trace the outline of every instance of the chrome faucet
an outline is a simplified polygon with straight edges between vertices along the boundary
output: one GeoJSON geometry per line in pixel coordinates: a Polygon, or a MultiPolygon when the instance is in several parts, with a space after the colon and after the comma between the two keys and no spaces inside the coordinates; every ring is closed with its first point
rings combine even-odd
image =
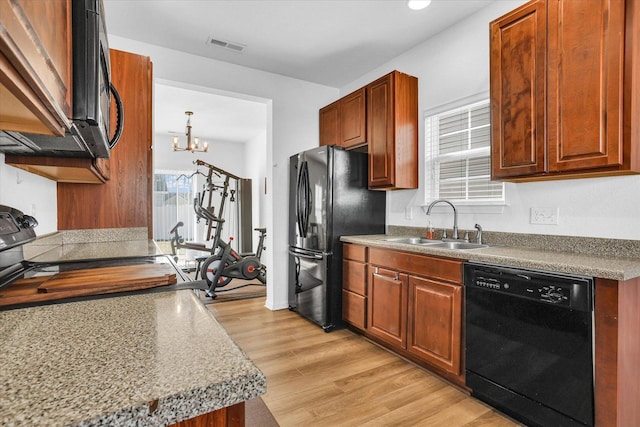
{"type": "Polygon", "coordinates": [[[459,239],[458,229],[457,222],[457,211],[455,207],[452,203],[447,200],[441,199],[440,199],[433,201],[428,207],[426,214],[429,216],[434,205],[441,202],[444,203],[448,204],[452,207],[454,216],[453,233],[452,239],[459,239]]]}
{"type": "Polygon", "coordinates": [[[478,244],[482,244],[482,228],[479,224],[475,224],[474,228],[477,229],[476,238],[476,240],[478,244]]]}

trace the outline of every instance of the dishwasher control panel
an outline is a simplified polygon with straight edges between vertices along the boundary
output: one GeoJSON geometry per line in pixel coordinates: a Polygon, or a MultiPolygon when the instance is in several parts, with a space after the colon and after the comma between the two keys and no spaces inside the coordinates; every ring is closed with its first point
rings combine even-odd
{"type": "Polygon", "coordinates": [[[485,264],[471,263],[466,263],[464,270],[464,282],[467,287],[481,288],[490,291],[503,293],[544,303],[557,305],[580,310],[590,310],[593,279],[588,277],[578,276],[572,276],[543,271],[525,270],[485,264]]]}

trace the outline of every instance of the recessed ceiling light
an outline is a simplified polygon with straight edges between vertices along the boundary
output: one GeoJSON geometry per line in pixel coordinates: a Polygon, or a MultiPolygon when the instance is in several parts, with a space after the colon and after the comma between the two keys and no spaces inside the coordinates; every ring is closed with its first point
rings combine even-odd
{"type": "Polygon", "coordinates": [[[431,2],[431,0],[409,0],[407,4],[410,9],[415,10],[421,10],[427,7],[431,2]]]}

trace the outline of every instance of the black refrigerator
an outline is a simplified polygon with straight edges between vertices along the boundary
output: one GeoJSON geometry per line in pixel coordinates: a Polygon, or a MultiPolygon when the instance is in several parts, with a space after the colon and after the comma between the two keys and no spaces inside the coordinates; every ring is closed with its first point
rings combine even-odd
{"type": "Polygon", "coordinates": [[[289,239],[289,308],[322,327],[327,332],[342,324],[342,244],[339,238],[344,235],[385,234],[386,192],[368,190],[368,158],[366,153],[349,151],[336,147],[324,146],[302,152],[290,158],[289,239]]]}

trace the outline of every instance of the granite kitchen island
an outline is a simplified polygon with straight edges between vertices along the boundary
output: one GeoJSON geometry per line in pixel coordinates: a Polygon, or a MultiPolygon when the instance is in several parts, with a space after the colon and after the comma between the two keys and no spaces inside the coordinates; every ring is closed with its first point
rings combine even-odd
{"type": "Polygon", "coordinates": [[[266,393],[266,378],[233,341],[191,290],[140,294],[10,310],[0,312],[0,407],[0,425],[36,425],[59,426],[128,425],[163,426],[194,418],[227,407],[235,407],[250,399],[266,393]]]}

